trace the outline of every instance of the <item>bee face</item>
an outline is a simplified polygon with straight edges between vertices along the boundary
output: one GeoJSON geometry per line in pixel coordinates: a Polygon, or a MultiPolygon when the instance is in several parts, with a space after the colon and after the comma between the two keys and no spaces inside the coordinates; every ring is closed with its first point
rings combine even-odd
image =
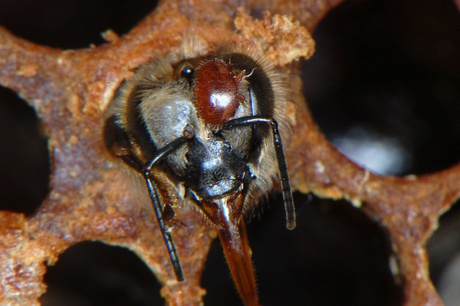
{"type": "Polygon", "coordinates": [[[107,121],[105,129],[105,142],[110,151],[143,176],[178,279],[183,280],[182,271],[172,238],[163,218],[164,207],[176,203],[163,203],[156,182],[159,173],[165,176],[175,192],[185,191],[170,198],[179,198],[197,206],[208,223],[218,229],[227,259],[238,289],[246,303],[250,305],[258,304],[255,280],[245,228],[243,215],[253,209],[259,197],[269,191],[276,176],[280,173],[289,229],[295,226],[295,217],[283,149],[277,121],[274,117],[275,107],[283,107],[276,90],[276,80],[272,82],[273,70],[245,53],[220,51],[203,56],[174,62],[163,59],[153,61],[139,68],[134,76],[122,84],[115,98],[115,112],[107,121]]]}

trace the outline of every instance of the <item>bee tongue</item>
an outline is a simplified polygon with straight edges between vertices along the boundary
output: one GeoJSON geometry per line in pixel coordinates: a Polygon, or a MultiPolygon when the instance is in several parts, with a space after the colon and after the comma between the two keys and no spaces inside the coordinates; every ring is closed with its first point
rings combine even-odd
{"type": "Polygon", "coordinates": [[[228,264],[235,284],[241,296],[244,301],[245,305],[254,306],[259,305],[258,301],[258,297],[254,271],[251,258],[251,250],[248,241],[244,219],[240,216],[244,198],[240,192],[233,195],[216,200],[215,203],[219,208],[220,216],[220,224],[219,236],[225,255],[228,264]]]}

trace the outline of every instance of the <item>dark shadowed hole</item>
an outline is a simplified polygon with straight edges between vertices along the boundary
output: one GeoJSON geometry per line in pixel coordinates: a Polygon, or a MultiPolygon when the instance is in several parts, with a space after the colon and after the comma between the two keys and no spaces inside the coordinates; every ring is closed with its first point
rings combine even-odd
{"type": "Polygon", "coordinates": [[[0,86],[0,148],[0,194],[0,210],[4,210],[24,213],[28,215],[31,214],[38,208],[48,192],[50,171],[49,159],[47,147],[47,140],[44,134],[40,128],[40,122],[32,108],[28,105],[12,91],[0,86]]]}
{"type": "MultiPolygon", "coordinates": [[[[284,210],[282,205],[273,204],[271,208],[266,208],[260,220],[255,220],[248,226],[249,238],[253,253],[253,260],[256,268],[261,304],[266,306],[273,305],[304,305],[373,306],[387,306],[402,305],[402,288],[396,284],[389,267],[390,248],[386,233],[360,210],[343,201],[322,200],[315,198],[309,204],[305,196],[297,195],[298,220],[297,227],[292,231],[288,231],[285,227],[284,210]]],[[[211,249],[202,280],[202,285],[207,291],[204,301],[206,305],[242,305],[236,292],[219,243],[217,240],[211,249]]]]}
{"type": "Polygon", "coordinates": [[[64,305],[69,306],[104,305],[131,305],[135,306],[146,305],[164,305],[165,301],[160,294],[160,286],[152,272],[133,252],[124,248],[111,246],[98,242],[84,242],[71,247],[61,255],[56,265],[49,267],[44,279],[48,286],[48,290],[40,299],[43,306],[57,306],[64,305]]]}
{"type": "Polygon", "coordinates": [[[458,201],[451,209],[440,218],[439,222],[439,226],[427,243],[427,247],[430,263],[430,275],[443,301],[445,306],[458,306],[460,299],[460,241],[459,237],[460,229],[460,206],[458,201]]]}
{"type": "Polygon", "coordinates": [[[424,174],[444,169],[458,162],[460,154],[460,102],[460,16],[453,0],[427,1],[374,0],[370,1],[349,0],[330,12],[313,33],[317,44],[315,56],[304,64],[305,93],[316,121],[329,140],[352,159],[372,170],[384,174],[424,174]]]}
{"type": "Polygon", "coordinates": [[[117,1],[105,0],[98,1],[86,0],[51,0],[47,1],[19,0],[14,1],[6,0],[0,0],[0,24],[17,35],[37,43],[62,48],[81,48],[88,47],[92,44],[98,45],[104,42],[100,34],[110,28],[118,34],[125,34],[153,9],[159,1],[151,0],[121,0],[117,1]]]}

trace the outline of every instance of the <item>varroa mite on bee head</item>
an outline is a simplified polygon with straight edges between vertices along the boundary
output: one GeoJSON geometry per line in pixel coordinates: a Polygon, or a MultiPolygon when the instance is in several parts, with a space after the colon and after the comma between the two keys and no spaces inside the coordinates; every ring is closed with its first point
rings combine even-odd
{"type": "Polygon", "coordinates": [[[260,198],[273,188],[274,182],[281,181],[288,230],[295,227],[295,211],[279,127],[286,128],[283,113],[285,102],[280,76],[261,56],[225,47],[198,57],[179,59],[156,59],[138,68],[134,75],[122,84],[114,99],[113,113],[107,119],[105,130],[105,142],[110,151],[133,169],[142,174],[178,280],[184,279],[180,261],[168,226],[165,211],[170,212],[175,203],[165,203],[160,195],[158,177],[152,173],[152,169],[162,174],[162,187],[166,181],[177,194],[173,198],[179,198],[197,207],[209,224],[219,230],[220,239],[235,283],[246,305],[258,305],[257,289],[246,232],[244,217],[251,214],[260,198]]]}

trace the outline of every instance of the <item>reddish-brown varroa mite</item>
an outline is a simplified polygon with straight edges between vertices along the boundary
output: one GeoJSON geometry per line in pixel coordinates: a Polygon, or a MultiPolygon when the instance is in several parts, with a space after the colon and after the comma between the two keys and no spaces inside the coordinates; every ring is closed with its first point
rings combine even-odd
{"type": "Polygon", "coordinates": [[[245,101],[244,96],[238,92],[238,85],[246,76],[246,70],[234,71],[232,63],[225,63],[222,59],[215,58],[201,64],[195,71],[194,82],[193,86],[194,92],[194,96],[199,116],[206,122],[210,124],[221,125],[233,117],[240,103],[245,101]]]}

